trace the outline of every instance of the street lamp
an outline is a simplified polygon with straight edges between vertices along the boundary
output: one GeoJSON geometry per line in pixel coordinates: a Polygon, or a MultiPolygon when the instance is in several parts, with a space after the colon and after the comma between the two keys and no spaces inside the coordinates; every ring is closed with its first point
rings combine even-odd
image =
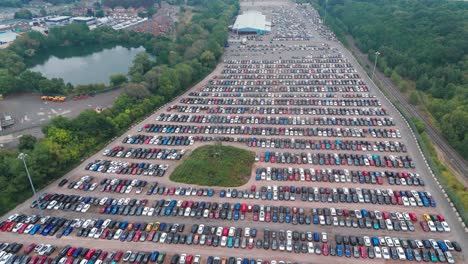
{"type": "MultiPolygon", "coordinates": [[[[18,159],[21,159],[23,162],[28,178],[33,192],[34,198],[37,202],[39,202],[35,188],[33,184],[32,179],[29,172],[25,159],[27,155],[28,154],[21,153],[18,155],[18,159]]],[[[37,204],[39,209],[39,213],[42,218],[42,209],[40,205],[38,204],[37,204]]]]}
{"type": "Polygon", "coordinates": [[[375,51],[375,61],[373,70],[372,75],[372,79],[373,81],[374,77],[377,61],[378,57],[380,54],[381,53],[377,51],[376,53],[375,51]]]}

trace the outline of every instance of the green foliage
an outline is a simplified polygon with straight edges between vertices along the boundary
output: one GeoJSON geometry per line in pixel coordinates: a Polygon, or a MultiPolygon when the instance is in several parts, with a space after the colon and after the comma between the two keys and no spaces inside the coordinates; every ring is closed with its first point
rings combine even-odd
{"type": "Polygon", "coordinates": [[[143,99],[148,97],[152,95],[151,94],[150,92],[144,84],[138,83],[127,83],[123,85],[124,92],[129,96],[132,97],[139,99],[143,99]]]}
{"type": "MultiPolygon", "coordinates": [[[[468,27],[466,27],[468,3],[464,1],[444,1],[438,0],[428,1],[384,0],[319,0],[320,8],[324,10],[326,1],[327,14],[327,23],[334,25],[337,30],[352,35],[358,46],[361,50],[369,54],[369,58],[373,59],[373,54],[377,49],[380,53],[378,67],[398,85],[404,90],[408,89],[409,83],[403,83],[405,79],[415,83],[416,89],[423,92],[424,100],[422,102],[434,117],[442,131],[443,135],[464,157],[468,159],[468,144],[467,146],[468,127],[455,122],[465,121],[468,116],[468,89],[466,73],[468,69],[467,57],[468,49],[468,27]]],[[[417,103],[416,93],[411,93],[410,98],[413,103],[417,103]]]]}
{"type": "Polygon", "coordinates": [[[219,144],[208,145],[197,148],[178,166],[170,176],[172,181],[205,186],[217,186],[232,187],[244,185],[249,180],[252,166],[254,162],[255,155],[253,152],[230,146],[223,146],[219,144]]]}
{"type": "Polygon", "coordinates": [[[35,137],[31,135],[23,135],[23,136],[19,138],[19,142],[18,149],[21,151],[25,150],[29,150],[33,149],[35,144],[37,141],[36,137],[35,137]]]}
{"type": "Polygon", "coordinates": [[[426,128],[425,123],[421,120],[417,118],[413,118],[411,119],[415,126],[417,130],[420,134],[424,132],[426,128]]]}
{"type": "Polygon", "coordinates": [[[128,79],[126,75],[122,73],[116,73],[118,74],[111,75],[110,78],[110,84],[113,86],[118,86],[128,81],[128,79]]]}
{"type": "Polygon", "coordinates": [[[417,91],[412,91],[410,94],[409,98],[409,102],[414,105],[418,105],[419,103],[419,96],[417,91]]]}
{"type": "Polygon", "coordinates": [[[14,18],[17,19],[32,19],[33,15],[28,9],[21,9],[16,12],[15,11],[14,18]]]}

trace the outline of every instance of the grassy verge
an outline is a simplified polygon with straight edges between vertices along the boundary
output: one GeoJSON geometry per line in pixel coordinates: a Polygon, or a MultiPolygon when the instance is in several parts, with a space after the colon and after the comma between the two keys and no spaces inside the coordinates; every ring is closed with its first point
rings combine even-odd
{"type": "Polygon", "coordinates": [[[217,186],[232,187],[244,185],[249,180],[255,155],[253,152],[230,146],[224,146],[220,144],[201,146],[196,149],[184,160],[182,164],[178,166],[170,176],[172,181],[205,186],[217,186]]]}

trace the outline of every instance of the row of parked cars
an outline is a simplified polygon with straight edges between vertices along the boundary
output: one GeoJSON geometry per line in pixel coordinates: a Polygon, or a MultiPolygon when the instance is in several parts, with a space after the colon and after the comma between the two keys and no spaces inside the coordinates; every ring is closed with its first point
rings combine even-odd
{"type": "MultiPolygon", "coordinates": [[[[380,107],[381,103],[376,99],[255,99],[247,98],[249,99],[239,98],[235,99],[213,98],[183,98],[178,101],[182,104],[193,105],[258,105],[262,105],[269,106],[267,105],[289,106],[309,106],[313,105],[318,106],[332,106],[365,107],[380,107]]],[[[311,80],[309,85],[313,85],[311,80]]]]}
{"type": "MultiPolygon", "coordinates": [[[[383,116],[387,115],[387,111],[383,108],[369,107],[371,108],[330,108],[322,107],[318,108],[312,107],[308,108],[290,107],[265,107],[261,106],[255,107],[233,106],[219,106],[215,107],[201,106],[194,106],[180,105],[176,104],[171,106],[167,109],[168,112],[175,111],[179,113],[196,113],[205,112],[209,114],[247,114],[254,115],[252,114],[271,115],[279,115],[277,120],[284,120],[284,115],[292,115],[294,116],[286,118],[293,123],[296,118],[296,124],[304,125],[306,121],[301,121],[310,119],[310,117],[301,118],[300,115],[310,115],[339,116],[343,115],[350,116],[356,116],[360,115],[369,116],[383,116]]],[[[269,117],[273,119],[277,117],[269,117]]]]}
{"type": "Polygon", "coordinates": [[[316,187],[278,186],[274,185],[272,186],[262,186],[259,192],[250,190],[224,189],[220,191],[220,197],[271,200],[287,200],[292,201],[299,200],[313,202],[348,203],[366,203],[394,205],[403,205],[406,207],[435,207],[436,203],[430,192],[411,190],[404,190],[394,191],[391,189],[384,189],[378,188],[374,189],[360,188],[344,188],[316,187]]]}
{"type": "Polygon", "coordinates": [[[125,174],[140,175],[157,176],[162,177],[170,166],[166,164],[156,164],[144,162],[126,162],[111,160],[96,160],[89,163],[85,166],[85,170],[93,171],[98,172],[104,173],[125,174]]]}
{"type": "MultiPolygon", "coordinates": [[[[238,124],[247,125],[251,124],[264,125],[291,125],[298,126],[305,125],[310,126],[314,125],[355,126],[393,126],[393,119],[386,117],[379,118],[361,117],[350,117],[346,118],[342,117],[331,117],[327,116],[321,117],[306,117],[302,118],[298,116],[297,117],[285,116],[290,114],[284,113],[279,116],[275,116],[237,115],[217,115],[213,114],[209,115],[196,115],[178,114],[163,113],[156,117],[157,122],[195,123],[238,124]]],[[[150,124],[145,125],[147,132],[161,132],[162,128],[160,125],[150,124]]],[[[224,112],[224,108],[220,106],[220,112],[224,112]]],[[[309,136],[313,135],[318,136],[314,132],[313,134],[309,134],[309,136]]],[[[315,110],[310,110],[313,115],[315,110]]],[[[284,130],[277,133],[284,133],[284,130]]],[[[308,114],[301,111],[299,113],[308,114]]],[[[254,112],[258,110],[250,110],[254,112]]],[[[334,112],[332,109],[328,111],[334,112]]]]}
{"type": "Polygon", "coordinates": [[[185,149],[180,150],[174,149],[144,148],[126,148],[123,146],[116,146],[111,149],[107,149],[103,152],[103,156],[122,158],[143,159],[151,159],[174,160],[179,160],[182,158],[186,151],[185,149]]]}
{"type": "Polygon", "coordinates": [[[380,171],[356,170],[323,168],[323,169],[303,168],[267,167],[257,167],[255,174],[255,179],[258,181],[301,181],[324,182],[358,183],[363,184],[377,184],[381,185],[384,183],[384,179],[387,179],[390,185],[394,185],[425,186],[425,182],[418,173],[395,171],[380,171]]]}

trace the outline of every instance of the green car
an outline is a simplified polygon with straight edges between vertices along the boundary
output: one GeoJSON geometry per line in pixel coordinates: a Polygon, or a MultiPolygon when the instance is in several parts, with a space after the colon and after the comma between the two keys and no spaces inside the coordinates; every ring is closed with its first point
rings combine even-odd
{"type": "Polygon", "coordinates": [[[167,253],[161,252],[160,253],[157,259],[157,263],[159,264],[163,264],[166,254],[167,253]]]}
{"type": "Polygon", "coordinates": [[[233,246],[233,237],[229,237],[228,240],[227,247],[232,248],[233,246]]]}

